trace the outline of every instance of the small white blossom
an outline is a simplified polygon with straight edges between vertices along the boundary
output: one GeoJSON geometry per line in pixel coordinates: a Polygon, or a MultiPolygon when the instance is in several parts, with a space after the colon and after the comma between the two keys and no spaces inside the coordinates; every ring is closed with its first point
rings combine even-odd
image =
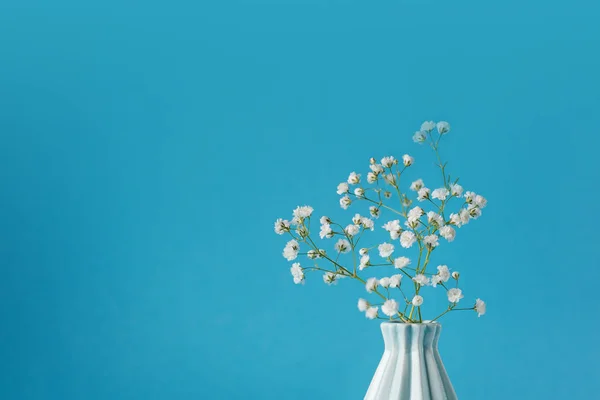
{"type": "Polygon", "coordinates": [[[474,219],[478,219],[481,215],[481,209],[477,206],[472,204],[468,206],[468,211],[470,218],[474,219]]]}
{"type": "Polygon", "coordinates": [[[441,282],[441,277],[438,275],[433,275],[431,278],[431,286],[435,288],[436,286],[437,288],[437,284],[441,282]]]}
{"type": "Polygon", "coordinates": [[[364,312],[370,307],[369,303],[367,300],[360,298],[359,297],[358,303],[358,307],[359,311],[364,312]]]}
{"type": "Polygon", "coordinates": [[[299,245],[297,241],[295,240],[290,240],[286,245],[283,251],[283,256],[289,261],[291,261],[297,258],[298,253],[299,249],[299,245]]]}
{"type": "Polygon", "coordinates": [[[455,238],[456,234],[456,231],[450,225],[446,225],[441,228],[440,229],[440,235],[445,238],[448,242],[452,242],[455,238]]]}
{"type": "Polygon", "coordinates": [[[440,134],[444,134],[450,131],[450,126],[448,122],[444,121],[441,121],[437,123],[437,129],[440,134]]]}
{"type": "Polygon", "coordinates": [[[486,305],[484,301],[478,298],[476,300],[475,309],[478,314],[478,318],[486,313],[486,305]]]}
{"type": "Polygon", "coordinates": [[[386,174],[382,177],[384,177],[384,180],[387,184],[394,185],[396,184],[396,179],[394,174],[392,173],[388,173],[390,174],[386,174]]]}
{"type": "Polygon", "coordinates": [[[429,235],[425,236],[423,240],[425,244],[431,248],[434,248],[438,246],[439,244],[438,239],[439,239],[437,235],[433,234],[431,235],[429,235]]]}
{"type": "Polygon", "coordinates": [[[423,187],[424,187],[424,183],[422,179],[419,179],[411,183],[410,189],[413,191],[417,191],[423,187]]]}
{"type": "Polygon", "coordinates": [[[476,196],[476,193],[470,191],[466,191],[464,195],[466,203],[470,204],[473,203],[474,200],[476,196]]]}
{"type": "Polygon", "coordinates": [[[414,160],[414,158],[407,154],[403,155],[403,164],[407,167],[413,164],[414,160]]]}
{"type": "Polygon", "coordinates": [[[399,237],[402,230],[400,226],[400,221],[398,220],[392,220],[394,221],[390,221],[383,225],[383,229],[390,233],[391,240],[395,240],[399,237]]]}
{"type": "Polygon", "coordinates": [[[398,269],[400,269],[404,268],[409,265],[410,265],[411,262],[409,258],[403,256],[396,258],[394,261],[394,267],[398,269]]]}
{"type": "Polygon", "coordinates": [[[443,219],[440,215],[433,211],[429,211],[427,214],[429,224],[433,223],[437,225],[438,227],[443,225],[443,219]]]}
{"type": "Polygon", "coordinates": [[[313,208],[309,206],[298,206],[293,212],[295,219],[303,220],[303,219],[308,217],[312,214],[313,210],[313,208]]]}
{"type": "Polygon", "coordinates": [[[390,279],[388,277],[384,277],[379,280],[379,285],[383,288],[388,288],[390,283],[390,279]]]}
{"type": "Polygon", "coordinates": [[[402,247],[405,248],[410,248],[416,241],[416,237],[414,233],[410,231],[403,231],[401,235],[400,236],[400,242],[402,247]]]}
{"type": "Polygon", "coordinates": [[[371,293],[375,290],[376,290],[378,284],[378,280],[376,278],[372,277],[367,280],[365,285],[367,292],[371,293]]]}
{"type": "Polygon", "coordinates": [[[454,213],[450,214],[450,224],[460,227],[462,224],[462,222],[460,216],[457,214],[454,213]]]}
{"type": "Polygon", "coordinates": [[[426,121],[422,123],[421,128],[420,130],[426,132],[430,132],[434,129],[436,125],[434,121],[426,121]]]}
{"type": "Polygon", "coordinates": [[[365,229],[370,229],[372,232],[374,229],[374,221],[371,219],[366,217],[362,217],[360,222],[365,229]]]}
{"type": "Polygon", "coordinates": [[[419,219],[424,213],[424,212],[419,206],[412,208],[408,213],[408,220],[411,221],[415,221],[419,219]]]}
{"type": "Polygon", "coordinates": [[[402,276],[401,274],[395,274],[390,277],[390,280],[389,287],[393,288],[397,288],[400,287],[402,276]]]}
{"type": "Polygon", "coordinates": [[[305,278],[303,270],[299,263],[294,263],[290,269],[295,284],[298,284],[303,283],[305,278]]]}
{"type": "Polygon", "coordinates": [[[449,268],[446,266],[448,265],[440,265],[437,267],[438,271],[438,275],[440,278],[442,282],[446,282],[450,279],[450,275],[449,268]]]}
{"type": "Polygon", "coordinates": [[[330,238],[334,235],[330,224],[326,223],[322,225],[321,226],[321,227],[319,235],[321,239],[326,238],[330,238]]]}
{"type": "Polygon", "coordinates": [[[354,191],[354,195],[359,198],[363,197],[365,192],[363,188],[356,188],[354,191]]]}
{"type": "Polygon", "coordinates": [[[451,187],[451,193],[452,195],[457,197],[461,197],[463,192],[463,188],[461,185],[457,184],[452,184],[451,187]]]}
{"type": "Polygon", "coordinates": [[[480,195],[476,195],[474,199],[475,204],[480,208],[485,208],[486,204],[487,206],[487,201],[484,197],[480,195]]]}
{"type": "Polygon", "coordinates": [[[351,245],[349,241],[345,239],[339,239],[337,243],[336,241],[335,248],[338,253],[346,253],[350,251],[351,249],[351,245]]]}
{"type": "MultiPolygon", "coordinates": [[[[378,175],[384,171],[383,165],[374,163],[370,165],[370,168],[375,175],[378,175]]],[[[392,161],[392,164],[390,164],[390,167],[393,163],[393,157],[391,157],[392,161]]]]}
{"type": "Polygon", "coordinates": [[[374,319],[377,317],[378,311],[378,307],[369,307],[366,312],[365,314],[367,319],[374,319]]]}
{"type": "Polygon", "coordinates": [[[361,257],[359,266],[359,270],[361,270],[361,271],[369,265],[370,265],[370,256],[367,254],[366,254],[361,257]]]}
{"type": "Polygon", "coordinates": [[[349,190],[349,188],[348,183],[344,182],[341,182],[337,187],[337,194],[340,195],[348,192],[349,190]]]}
{"type": "Polygon", "coordinates": [[[349,236],[351,237],[354,236],[360,232],[360,226],[352,224],[349,224],[345,229],[345,233],[349,236]]]}
{"type": "Polygon", "coordinates": [[[381,161],[381,164],[383,167],[390,168],[393,166],[396,161],[394,157],[393,156],[389,156],[387,157],[383,157],[381,161]]]}
{"type": "Polygon", "coordinates": [[[468,210],[466,209],[462,209],[459,211],[459,215],[461,222],[461,226],[468,224],[470,219],[470,215],[468,210]]]}
{"type": "Polygon", "coordinates": [[[353,224],[358,225],[360,224],[362,218],[360,214],[356,213],[352,219],[353,224]]]}
{"type": "Polygon", "coordinates": [[[320,223],[323,224],[330,224],[332,222],[330,218],[326,216],[322,216],[320,219],[320,223]]]}
{"type": "Polygon", "coordinates": [[[361,175],[354,172],[351,172],[347,180],[347,183],[353,185],[358,184],[360,181],[360,177],[361,175]]]}
{"type": "Polygon", "coordinates": [[[431,193],[431,197],[435,199],[443,200],[447,200],[446,199],[449,194],[449,193],[448,189],[444,188],[440,188],[433,190],[433,192],[431,193]]]}
{"type": "Polygon", "coordinates": [[[458,280],[460,275],[458,271],[453,271],[451,275],[453,279],[458,280]]]}
{"type": "Polygon", "coordinates": [[[398,310],[398,304],[395,300],[391,299],[385,301],[381,308],[383,313],[388,316],[391,317],[397,314],[398,310]]]}
{"type": "Polygon", "coordinates": [[[462,293],[461,289],[456,288],[452,288],[448,290],[447,294],[449,302],[453,303],[457,303],[461,299],[464,297],[462,293]]]}
{"type": "Polygon", "coordinates": [[[330,272],[326,272],[323,276],[323,281],[327,284],[329,285],[337,283],[337,275],[334,273],[330,272]]]}
{"type": "Polygon", "coordinates": [[[423,187],[417,191],[417,199],[418,201],[422,201],[427,200],[430,196],[430,189],[425,187],[423,187]]]}
{"type": "Polygon", "coordinates": [[[370,206],[369,211],[370,211],[370,215],[375,218],[379,218],[380,214],[380,209],[375,206],[370,206]]]}
{"type": "Polygon", "coordinates": [[[426,135],[425,133],[421,131],[417,131],[413,136],[413,141],[420,144],[425,142],[426,140],[426,135]]]}
{"type": "Polygon", "coordinates": [[[288,220],[284,220],[280,218],[276,220],[274,227],[275,233],[281,235],[290,230],[290,223],[288,220]]]}
{"type": "Polygon", "coordinates": [[[346,195],[340,199],[340,205],[343,209],[347,209],[350,205],[352,202],[352,201],[349,196],[346,195]]]}
{"type": "Polygon", "coordinates": [[[369,172],[367,175],[367,182],[370,183],[375,183],[377,181],[378,177],[378,175],[373,172],[369,172]]]}
{"type": "Polygon", "coordinates": [[[423,297],[419,295],[415,295],[412,300],[412,304],[415,306],[421,306],[423,303],[423,297]]]}
{"type": "Polygon", "coordinates": [[[429,278],[427,277],[423,274],[417,274],[414,278],[413,276],[413,281],[422,286],[425,286],[429,284],[429,278]]]}
{"type": "Polygon", "coordinates": [[[390,257],[394,250],[394,245],[387,243],[383,243],[378,246],[379,253],[381,257],[385,258],[390,257]]]}
{"type": "Polygon", "coordinates": [[[362,248],[359,250],[359,254],[362,256],[367,254],[368,253],[368,249],[366,248],[362,248]]]}
{"type": "Polygon", "coordinates": [[[312,259],[316,259],[321,257],[321,254],[316,250],[311,249],[311,250],[308,251],[307,256],[308,258],[312,259]]]}
{"type": "Polygon", "coordinates": [[[391,198],[392,194],[392,193],[388,191],[384,191],[383,195],[385,196],[383,197],[388,199],[391,198]]]}

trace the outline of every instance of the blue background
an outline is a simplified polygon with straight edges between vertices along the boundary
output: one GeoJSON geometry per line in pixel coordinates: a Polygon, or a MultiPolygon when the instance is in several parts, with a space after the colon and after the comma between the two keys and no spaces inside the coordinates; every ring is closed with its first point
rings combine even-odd
{"type": "Polygon", "coordinates": [[[598,340],[599,221],[598,110],[600,104],[598,3],[590,1],[329,1],[325,0],[115,1],[5,1],[0,2],[0,398],[4,400],[55,399],[361,399],[384,350],[378,322],[366,320],[356,309],[356,299],[367,294],[354,281],[327,288],[318,275],[308,276],[306,286],[295,286],[281,252],[286,240],[273,233],[273,222],[300,204],[311,204],[317,213],[348,219],[360,209],[340,210],[335,188],[353,169],[366,175],[369,156],[413,154],[426,182],[435,180],[431,154],[410,139],[424,119],[448,120],[453,127],[441,149],[451,174],[459,176],[465,188],[485,195],[490,201],[481,218],[460,230],[454,244],[441,246],[434,261],[461,271],[466,302],[480,296],[489,303],[487,316],[478,319],[474,313],[455,313],[444,320],[440,351],[460,399],[593,399],[600,373],[598,340]]]}

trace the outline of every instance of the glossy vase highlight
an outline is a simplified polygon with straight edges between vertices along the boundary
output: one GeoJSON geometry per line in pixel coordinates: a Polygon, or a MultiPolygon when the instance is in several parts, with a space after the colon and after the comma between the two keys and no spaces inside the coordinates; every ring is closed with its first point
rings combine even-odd
{"type": "Polygon", "coordinates": [[[381,324],[384,341],[385,350],[364,399],[369,400],[458,400],[444,367],[437,348],[441,327],[439,323],[409,324],[394,322],[385,322],[381,324]]]}

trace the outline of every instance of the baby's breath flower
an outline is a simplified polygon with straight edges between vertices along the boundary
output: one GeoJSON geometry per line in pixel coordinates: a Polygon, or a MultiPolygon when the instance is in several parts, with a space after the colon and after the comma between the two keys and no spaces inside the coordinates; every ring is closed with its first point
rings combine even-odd
{"type": "Polygon", "coordinates": [[[446,225],[441,228],[440,229],[440,235],[445,238],[448,242],[452,242],[455,238],[456,234],[456,231],[450,225],[446,225]]]}
{"type": "Polygon", "coordinates": [[[424,183],[422,179],[419,179],[411,183],[410,189],[413,191],[417,191],[423,187],[424,187],[424,183]]]}
{"type": "Polygon", "coordinates": [[[303,238],[307,237],[309,234],[308,229],[303,225],[298,225],[296,231],[299,236],[303,238]]]}
{"type": "Polygon", "coordinates": [[[305,278],[303,270],[299,263],[294,263],[290,269],[295,284],[298,284],[303,283],[305,278]]]}
{"type": "Polygon", "coordinates": [[[484,301],[478,298],[476,300],[475,309],[478,314],[478,318],[486,313],[486,305],[484,301]]]}
{"type": "Polygon", "coordinates": [[[368,301],[364,299],[360,298],[359,297],[358,303],[358,307],[359,311],[364,312],[368,309],[370,305],[368,301]]]}
{"type": "Polygon", "coordinates": [[[388,288],[390,283],[390,279],[388,277],[384,277],[379,280],[379,285],[383,288],[388,288]]]}
{"type": "Polygon", "coordinates": [[[422,144],[423,143],[426,141],[426,133],[425,133],[421,131],[417,131],[413,136],[413,141],[416,143],[422,144]]]}
{"type": "Polygon", "coordinates": [[[337,275],[334,273],[330,272],[326,272],[323,276],[323,281],[327,284],[329,285],[337,283],[337,275]]]}
{"type": "Polygon", "coordinates": [[[360,224],[362,218],[360,214],[356,213],[353,217],[352,220],[353,224],[357,224],[356,225],[360,224]]]}
{"type": "Polygon", "coordinates": [[[430,189],[425,187],[422,188],[417,191],[417,199],[418,201],[422,201],[426,200],[430,198],[430,189]]]}
{"type": "Polygon", "coordinates": [[[372,172],[369,172],[367,175],[367,182],[370,183],[375,183],[377,181],[378,177],[379,176],[372,172]]]}
{"type": "Polygon", "coordinates": [[[422,286],[425,286],[429,284],[429,278],[427,277],[423,274],[417,274],[413,279],[414,282],[422,286]]]}
{"type": "Polygon", "coordinates": [[[305,218],[309,217],[312,213],[313,212],[313,208],[309,206],[298,206],[293,212],[294,217],[300,220],[301,221],[305,218]]]}
{"type": "Polygon", "coordinates": [[[440,134],[444,134],[450,131],[450,126],[448,122],[444,121],[441,121],[437,123],[437,129],[440,134]]]}
{"type": "Polygon", "coordinates": [[[448,290],[447,294],[449,302],[454,303],[458,303],[460,299],[464,297],[462,293],[461,289],[456,288],[452,288],[448,290]]]}
{"type": "Polygon", "coordinates": [[[443,219],[440,215],[433,211],[430,211],[427,213],[428,221],[430,224],[432,223],[439,227],[443,225],[443,219]]]}
{"type": "Polygon", "coordinates": [[[331,226],[329,223],[324,223],[326,224],[321,225],[321,227],[319,235],[321,239],[326,238],[330,238],[334,236],[331,226]]]}
{"type": "Polygon", "coordinates": [[[448,189],[444,188],[437,188],[439,189],[435,189],[431,194],[431,197],[435,199],[443,200],[447,200],[446,199],[449,194],[449,193],[448,189]]]}
{"type": "Polygon", "coordinates": [[[475,204],[480,208],[484,208],[487,204],[487,200],[482,196],[480,195],[476,195],[474,199],[475,204]]]}
{"type": "Polygon", "coordinates": [[[396,162],[395,158],[393,156],[389,156],[387,157],[383,157],[381,160],[381,165],[386,168],[391,168],[396,162]]]}
{"type": "Polygon", "coordinates": [[[372,232],[374,229],[374,221],[371,219],[366,217],[362,217],[360,222],[365,229],[370,229],[372,232]]]}
{"type": "Polygon", "coordinates": [[[288,220],[284,220],[280,218],[276,220],[274,228],[275,232],[276,233],[280,235],[284,234],[285,232],[289,231],[290,227],[290,223],[288,220]]]}
{"type": "Polygon", "coordinates": [[[330,224],[332,222],[330,218],[326,216],[322,216],[320,219],[320,223],[323,224],[330,224]]]}
{"type": "Polygon", "coordinates": [[[295,240],[290,240],[286,245],[283,251],[283,256],[289,261],[291,261],[297,258],[298,253],[299,249],[299,245],[297,241],[295,240]]]}
{"type": "Polygon", "coordinates": [[[362,248],[359,250],[359,254],[362,256],[367,254],[368,253],[368,249],[366,248],[362,248]]]}
{"type": "Polygon", "coordinates": [[[390,233],[390,236],[392,240],[394,240],[398,239],[402,230],[400,226],[400,221],[398,220],[392,220],[394,221],[390,221],[383,225],[383,229],[390,233]]]}
{"type": "Polygon", "coordinates": [[[336,241],[335,248],[338,253],[348,253],[351,249],[351,245],[349,241],[345,239],[339,239],[337,243],[336,241]]]}
{"type": "Polygon", "coordinates": [[[379,253],[381,257],[385,258],[390,257],[394,250],[394,245],[387,243],[383,243],[378,246],[379,253]]]}
{"type": "Polygon", "coordinates": [[[352,202],[352,201],[349,196],[346,195],[340,199],[340,205],[343,209],[347,209],[350,205],[352,202]]]}
{"type": "Polygon", "coordinates": [[[431,132],[435,127],[436,125],[434,121],[426,121],[422,123],[421,127],[421,131],[427,132],[431,132]]]}
{"type": "Polygon", "coordinates": [[[400,242],[402,247],[405,248],[410,248],[416,241],[416,237],[414,233],[410,231],[403,231],[401,235],[400,236],[400,242]]]}
{"type": "Polygon", "coordinates": [[[415,221],[419,219],[424,213],[424,211],[419,207],[417,206],[413,208],[408,212],[408,220],[411,221],[415,221]]]}
{"type": "Polygon", "coordinates": [[[365,285],[367,292],[372,293],[377,288],[378,282],[377,278],[373,277],[368,279],[367,280],[365,285]]]}
{"type": "Polygon", "coordinates": [[[394,174],[392,173],[388,173],[390,174],[386,174],[382,177],[384,177],[384,181],[388,184],[392,185],[396,185],[396,179],[394,174]]]}
{"type": "Polygon", "coordinates": [[[421,306],[423,303],[423,297],[419,295],[415,295],[412,300],[412,304],[415,306],[421,306]]]}
{"type": "Polygon", "coordinates": [[[458,280],[460,275],[458,271],[453,271],[451,275],[453,279],[458,280]]]}
{"type": "Polygon", "coordinates": [[[470,219],[470,215],[468,210],[466,209],[462,209],[459,211],[459,215],[461,222],[461,226],[468,224],[470,219]]]}
{"type": "Polygon", "coordinates": [[[369,307],[366,312],[365,314],[366,318],[370,319],[374,319],[377,317],[378,313],[378,307],[369,307]]]}
{"type": "Polygon", "coordinates": [[[311,259],[315,259],[320,258],[320,255],[318,251],[313,249],[312,249],[308,251],[307,256],[307,257],[311,259]]]}
{"type": "Polygon", "coordinates": [[[438,236],[434,234],[430,235],[425,236],[423,240],[426,245],[430,248],[434,248],[438,246],[439,244],[438,240],[438,236]]]}
{"type": "MultiPolygon", "coordinates": [[[[376,175],[378,175],[384,171],[384,169],[382,165],[380,164],[371,164],[370,167],[371,171],[376,175]]],[[[393,157],[391,157],[392,159],[390,166],[393,164],[393,157]]]]}
{"type": "Polygon", "coordinates": [[[463,192],[463,188],[461,185],[457,184],[452,184],[451,187],[451,193],[452,195],[457,197],[461,197],[463,192]]]}
{"type": "Polygon", "coordinates": [[[392,193],[388,191],[384,191],[384,194],[383,192],[384,197],[388,199],[391,198],[392,194],[392,193]]]}
{"type": "Polygon", "coordinates": [[[457,214],[454,213],[450,214],[450,224],[460,227],[462,224],[462,222],[460,216],[457,214]]]}
{"type": "Polygon", "coordinates": [[[433,275],[431,278],[431,286],[435,288],[436,286],[437,288],[437,284],[441,282],[441,277],[438,275],[433,275]]]}
{"type": "Polygon", "coordinates": [[[398,310],[398,304],[395,300],[391,299],[385,301],[381,308],[383,313],[388,316],[391,317],[397,314],[398,310]]]}
{"type": "Polygon", "coordinates": [[[370,265],[370,256],[367,254],[366,254],[361,257],[359,265],[359,270],[363,271],[362,270],[370,265]]]}
{"type": "Polygon", "coordinates": [[[403,155],[403,164],[407,167],[413,164],[414,160],[414,158],[407,154],[403,155]]]}
{"type": "Polygon", "coordinates": [[[363,188],[356,188],[354,191],[354,195],[359,198],[365,197],[364,196],[364,194],[365,192],[363,188]]]}
{"type": "Polygon", "coordinates": [[[401,274],[395,274],[390,277],[390,282],[389,287],[393,288],[397,288],[400,287],[402,276],[401,274]]]}
{"type": "Polygon", "coordinates": [[[348,193],[349,189],[349,185],[345,182],[341,182],[337,187],[337,194],[340,195],[346,193],[348,193]]]}
{"type": "Polygon", "coordinates": [[[351,172],[347,180],[348,184],[354,185],[360,183],[360,177],[361,175],[354,172],[351,172]]]}
{"type": "Polygon", "coordinates": [[[473,203],[474,200],[476,196],[476,193],[470,191],[466,191],[464,195],[466,203],[470,204],[473,203]]]}
{"type": "Polygon", "coordinates": [[[469,213],[470,218],[475,219],[479,218],[481,215],[481,210],[478,206],[471,204],[470,204],[467,209],[469,213]]]}
{"type": "Polygon", "coordinates": [[[440,265],[436,268],[438,269],[438,274],[437,274],[440,278],[442,282],[446,282],[450,279],[450,275],[449,268],[446,266],[448,265],[440,265]]]}
{"type": "Polygon", "coordinates": [[[409,258],[403,256],[396,258],[394,261],[394,267],[398,269],[400,269],[404,268],[409,265],[410,265],[411,262],[409,258]]]}
{"type": "Polygon", "coordinates": [[[361,228],[357,225],[351,224],[345,228],[345,234],[351,237],[354,236],[359,233],[360,229],[361,228]]]}
{"type": "Polygon", "coordinates": [[[369,207],[370,215],[375,218],[379,218],[380,213],[380,209],[378,207],[374,206],[371,206],[369,207]]]}

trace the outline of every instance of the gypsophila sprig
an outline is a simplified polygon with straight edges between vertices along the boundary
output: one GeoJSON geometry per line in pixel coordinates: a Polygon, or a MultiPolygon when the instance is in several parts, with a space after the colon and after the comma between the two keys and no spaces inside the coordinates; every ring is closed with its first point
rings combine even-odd
{"type": "Polygon", "coordinates": [[[486,303],[479,298],[470,297],[473,302],[466,304],[459,273],[444,264],[432,264],[437,256],[437,249],[461,238],[460,231],[473,220],[480,219],[488,199],[475,191],[467,190],[447,173],[447,163],[442,161],[439,150],[441,139],[451,134],[450,123],[443,121],[424,121],[412,136],[413,142],[432,148],[435,157],[433,162],[439,170],[439,180],[428,178],[427,184],[414,172],[427,164],[412,155],[400,153],[398,157],[387,154],[379,158],[371,157],[364,171],[354,171],[332,183],[339,197],[339,207],[344,210],[352,209],[352,215],[339,220],[322,215],[317,222],[312,206],[302,205],[293,209],[290,219],[278,218],[274,224],[274,233],[289,237],[282,251],[283,258],[293,263],[290,267],[293,283],[303,285],[312,272],[319,272],[325,285],[335,285],[344,278],[359,282],[372,300],[359,298],[357,306],[367,319],[395,320],[407,323],[433,322],[451,311],[470,310],[481,316],[486,313],[486,303]],[[425,302],[428,297],[436,296],[442,291],[448,306],[431,319],[423,319],[423,312],[432,313],[435,302],[425,302]],[[369,238],[377,228],[380,236],[369,238]],[[297,259],[304,256],[306,261],[297,259]]]}

